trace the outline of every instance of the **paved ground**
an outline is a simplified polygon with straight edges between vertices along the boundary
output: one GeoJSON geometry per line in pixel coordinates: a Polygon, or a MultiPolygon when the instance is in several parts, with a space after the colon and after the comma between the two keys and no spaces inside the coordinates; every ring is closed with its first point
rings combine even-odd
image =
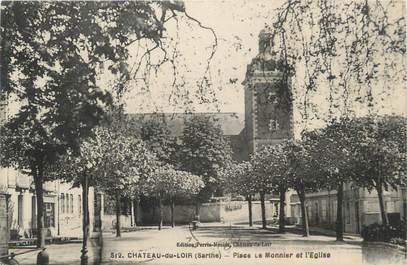
{"type": "MultiPolygon", "coordinates": [[[[80,264],[80,260],[82,245],[82,243],[79,242],[75,243],[51,244],[46,246],[46,250],[49,255],[49,265],[63,265],[80,264]]],[[[14,258],[22,265],[35,265],[39,251],[30,251],[30,248],[22,248],[12,249],[8,252],[13,252],[18,255],[14,258]],[[24,252],[28,253],[22,254],[24,252]]],[[[98,264],[100,259],[101,253],[100,255],[101,247],[100,238],[96,237],[90,239],[88,243],[88,247],[89,265],[98,264]]]]}
{"type": "Polygon", "coordinates": [[[162,231],[148,230],[125,233],[122,238],[116,238],[111,234],[104,235],[104,240],[102,260],[104,264],[142,264],[147,262],[151,264],[264,264],[342,264],[346,265],[369,264],[404,264],[406,255],[402,252],[391,248],[384,248],[376,246],[364,246],[359,237],[348,237],[345,243],[337,243],[334,237],[320,235],[307,238],[302,237],[299,233],[290,232],[282,235],[272,230],[266,231],[259,228],[249,228],[245,226],[227,226],[223,224],[210,224],[192,232],[187,226],[163,229],[162,231]],[[200,246],[194,248],[198,241],[200,246]]]}
{"type": "MultiPolygon", "coordinates": [[[[160,232],[155,228],[123,233],[121,238],[117,238],[111,233],[103,233],[103,249],[95,238],[90,243],[90,265],[101,256],[103,264],[184,264],[285,264],[310,264],[314,265],[321,264],[357,265],[362,264],[377,265],[406,264],[405,253],[395,249],[372,245],[366,246],[362,244],[360,237],[346,236],[346,243],[337,243],[334,237],[316,234],[306,239],[293,229],[284,234],[277,234],[274,229],[263,230],[258,227],[250,228],[246,226],[228,226],[224,224],[210,224],[193,231],[187,226],[172,228],[165,227],[160,232]]],[[[50,264],[58,265],[73,264],[80,264],[80,243],[63,244],[47,246],[47,250],[50,255],[50,264]]],[[[34,252],[15,257],[23,265],[36,265],[36,256],[38,252],[34,252]]],[[[27,250],[19,249],[15,253],[27,250]]]]}

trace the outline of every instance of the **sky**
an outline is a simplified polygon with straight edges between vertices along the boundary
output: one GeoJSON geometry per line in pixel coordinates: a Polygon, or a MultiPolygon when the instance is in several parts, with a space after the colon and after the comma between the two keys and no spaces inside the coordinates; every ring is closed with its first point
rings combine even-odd
{"type": "Polygon", "coordinates": [[[280,6],[282,1],[236,0],[217,1],[213,0],[206,1],[186,0],[185,4],[188,15],[198,20],[204,26],[213,28],[217,37],[216,51],[210,63],[210,70],[212,86],[212,90],[215,94],[216,102],[205,104],[199,104],[198,100],[194,99],[192,91],[196,89],[196,82],[200,80],[204,74],[207,61],[211,53],[214,42],[214,38],[210,30],[200,28],[196,22],[186,19],[180,19],[178,31],[173,24],[168,24],[168,33],[172,36],[176,35],[179,41],[178,48],[182,58],[176,68],[187,81],[183,92],[189,89],[191,102],[187,107],[181,103],[176,104],[168,103],[168,97],[171,90],[172,76],[170,67],[164,66],[161,72],[150,87],[150,93],[140,94],[141,85],[137,84],[132,85],[129,92],[126,96],[127,112],[149,112],[153,111],[174,112],[182,112],[186,110],[201,112],[244,112],[244,89],[242,83],[245,77],[246,68],[258,51],[258,33],[264,28],[266,24],[271,22],[276,8],[280,6]]]}
{"type": "MultiPolygon", "coordinates": [[[[167,50],[170,57],[174,54],[174,47],[176,47],[177,56],[175,66],[177,73],[177,87],[183,87],[178,90],[172,87],[174,75],[172,65],[168,63],[161,66],[157,73],[150,76],[148,87],[136,78],[128,84],[128,91],[124,96],[127,113],[152,112],[182,112],[186,111],[201,112],[244,112],[243,82],[247,65],[258,52],[258,34],[271,19],[275,9],[280,5],[282,1],[268,0],[184,0],[186,11],[195,21],[182,15],[178,16],[178,26],[174,18],[165,25],[167,29],[163,43],[168,45],[167,50]],[[209,62],[211,89],[204,92],[209,98],[212,94],[211,103],[202,104],[196,95],[197,83],[201,82],[207,68],[208,59],[212,53],[215,40],[211,31],[201,27],[198,23],[205,27],[210,27],[215,31],[217,41],[216,50],[213,57],[209,62]],[[171,94],[171,102],[168,100],[171,94]]],[[[100,74],[99,83],[102,88],[108,89],[114,85],[114,79],[108,74],[100,74]]],[[[8,108],[9,114],[16,113],[21,105],[11,98],[8,108]]],[[[156,51],[151,54],[152,61],[158,62],[163,56],[162,52],[156,51]]],[[[139,58],[138,47],[134,46],[131,51],[134,63],[139,58]]]]}
{"type": "MultiPolygon", "coordinates": [[[[173,38],[178,53],[175,68],[168,64],[161,66],[156,75],[150,76],[148,86],[136,81],[130,85],[129,91],[126,95],[126,112],[182,112],[186,111],[199,112],[233,112],[244,113],[244,88],[242,84],[244,80],[247,66],[258,53],[258,34],[267,24],[271,24],[276,14],[276,10],[285,1],[281,0],[226,0],[222,1],[208,0],[185,0],[186,12],[192,17],[199,21],[203,26],[210,27],[215,31],[217,39],[216,51],[210,63],[211,90],[205,91],[207,99],[214,102],[202,104],[196,94],[197,85],[204,75],[208,60],[213,48],[214,38],[210,30],[199,27],[198,23],[182,16],[178,18],[178,27],[173,19],[167,25],[167,35],[166,40],[173,38]],[[173,69],[177,72],[177,79],[173,79],[173,69]]],[[[385,106],[384,111],[391,113],[406,113],[406,87],[401,87],[396,90],[383,101],[385,106]]],[[[158,52],[152,56],[153,61],[163,55],[158,52]]],[[[317,101],[323,101],[323,94],[317,101]]]]}
{"type": "MultiPolygon", "coordinates": [[[[187,14],[194,19],[188,18],[181,14],[177,16],[178,20],[172,19],[166,24],[166,32],[163,41],[169,57],[174,60],[174,64],[166,63],[160,66],[156,72],[150,72],[148,84],[141,82],[138,76],[128,84],[128,91],[124,97],[126,111],[130,113],[157,112],[182,112],[186,111],[199,112],[231,112],[244,113],[244,87],[241,83],[245,80],[246,67],[258,53],[258,34],[267,24],[271,24],[276,14],[276,10],[285,1],[276,0],[184,0],[187,14]],[[202,27],[209,27],[213,29],[216,35],[217,44],[215,53],[209,63],[209,73],[211,86],[209,90],[203,90],[207,103],[202,103],[200,99],[202,92],[198,89],[207,68],[207,64],[214,47],[215,39],[211,31],[202,27]]],[[[395,90],[386,101],[387,105],[384,109],[390,112],[406,113],[406,87],[395,90]]],[[[155,50],[151,55],[151,62],[158,63],[163,57],[163,52],[155,50]]],[[[108,77],[100,75],[100,83],[106,88],[112,87],[112,80],[108,77]]],[[[133,46],[131,51],[133,61],[137,62],[141,54],[138,46],[133,46]]],[[[19,107],[9,106],[13,110],[19,107]]]]}

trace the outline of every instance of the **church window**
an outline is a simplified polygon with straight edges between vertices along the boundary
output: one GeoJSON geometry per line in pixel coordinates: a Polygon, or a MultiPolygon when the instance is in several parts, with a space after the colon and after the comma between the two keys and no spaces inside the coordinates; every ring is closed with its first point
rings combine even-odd
{"type": "Polygon", "coordinates": [[[269,92],[267,98],[269,103],[276,104],[277,102],[277,95],[273,92],[269,92]]]}
{"type": "Polygon", "coordinates": [[[279,125],[276,119],[270,119],[269,124],[269,130],[273,132],[274,131],[278,130],[279,129],[279,125]]]}

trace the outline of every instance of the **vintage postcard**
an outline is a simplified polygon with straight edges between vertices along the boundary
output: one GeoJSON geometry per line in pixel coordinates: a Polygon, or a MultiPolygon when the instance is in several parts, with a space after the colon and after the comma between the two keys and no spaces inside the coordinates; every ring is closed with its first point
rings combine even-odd
{"type": "Polygon", "coordinates": [[[0,264],[42,265],[89,264],[184,264],[228,264],[395,265],[407,263],[407,177],[406,2],[401,0],[230,0],[134,1],[0,1],[0,264]]]}

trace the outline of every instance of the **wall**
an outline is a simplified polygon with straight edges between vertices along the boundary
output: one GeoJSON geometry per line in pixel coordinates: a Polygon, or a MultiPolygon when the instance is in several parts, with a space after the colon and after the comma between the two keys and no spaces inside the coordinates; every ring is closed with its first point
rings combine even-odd
{"type": "MultiPolygon", "coordinates": [[[[344,188],[343,215],[344,231],[350,233],[360,233],[364,226],[374,223],[380,223],[381,219],[378,199],[376,191],[368,191],[362,188],[353,188],[351,183],[347,183],[344,188]]],[[[310,226],[318,226],[328,228],[335,229],[336,215],[337,206],[336,191],[320,191],[322,192],[308,193],[306,196],[306,205],[308,212],[309,222],[310,226]]],[[[400,192],[394,190],[384,191],[384,198],[386,210],[389,215],[390,219],[397,219],[401,218],[402,205],[403,205],[400,192]]],[[[293,195],[292,199],[293,201],[291,213],[297,218],[297,223],[301,224],[301,217],[300,206],[297,198],[293,195]]]]}
{"type": "MultiPolygon", "coordinates": [[[[246,201],[234,201],[230,202],[204,203],[200,206],[200,222],[224,222],[226,223],[230,222],[235,223],[244,222],[248,222],[248,206],[246,201]]],[[[177,224],[186,224],[192,221],[195,215],[195,205],[176,205],[174,211],[174,219],[177,224]]],[[[158,208],[143,212],[143,217],[144,225],[158,224],[159,216],[158,208]]],[[[255,221],[261,221],[261,209],[259,201],[253,201],[252,205],[253,219],[255,221]]],[[[165,205],[163,209],[163,220],[164,224],[169,224],[171,215],[169,206],[165,205]]],[[[270,202],[266,202],[266,217],[270,220],[274,214],[274,210],[270,202]]]]}
{"type": "MultiPolygon", "coordinates": [[[[229,211],[227,206],[233,206],[233,203],[241,203],[239,202],[231,202],[231,204],[227,204],[222,207],[221,214],[222,217],[224,222],[244,222],[244,223],[248,222],[248,203],[246,202],[242,202],[240,209],[230,210],[229,211]]],[[[252,203],[252,207],[253,221],[261,221],[261,206],[260,201],[253,201],[252,203]]],[[[272,218],[275,214],[274,210],[275,210],[270,202],[266,202],[266,218],[269,220],[273,219],[272,218]]]]}
{"type": "MultiPolygon", "coordinates": [[[[105,214],[102,218],[102,230],[105,231],[113,231],[115,230],[116,220],[116,215],[105,214]]],[[[123,227],[127,227],[125,228],[131,227],[132,220],[131,222],[131,216],[127,215],[121,215],[120,220],[122,229],[123,227]]]]}

